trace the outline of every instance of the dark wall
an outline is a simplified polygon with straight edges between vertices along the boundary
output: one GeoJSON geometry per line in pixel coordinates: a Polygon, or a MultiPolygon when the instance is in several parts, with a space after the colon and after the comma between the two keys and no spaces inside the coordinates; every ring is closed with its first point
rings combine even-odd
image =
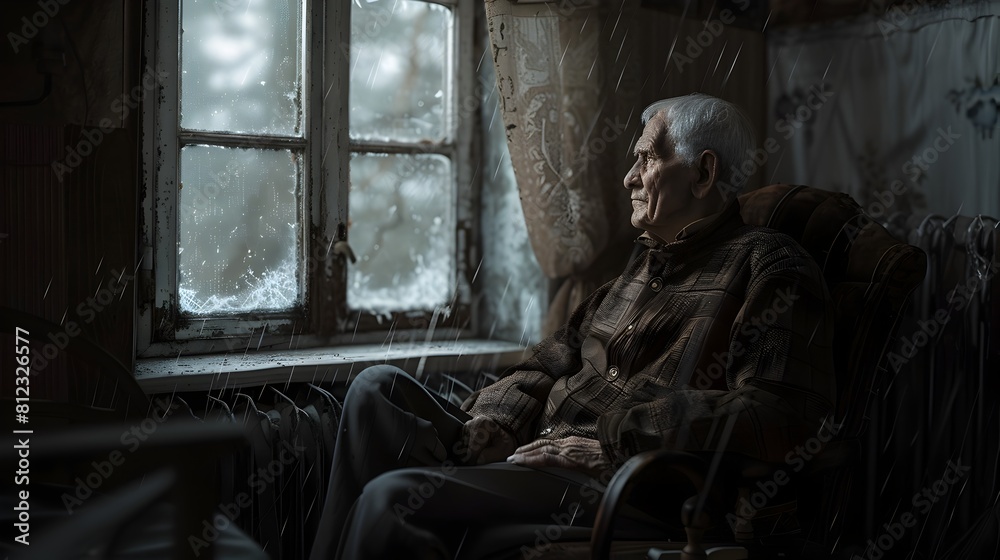
{"type": "MultiPolygon", "coordinates": [[[[141,2],[122,0],[52,3],[52,15],[43,11],[37,2],[19,0],[0,3],[0,29],[16,34],[0,47],[0,164],[0,292],[3,305],[60,324],[49,342],[33,341],[32,398],[82,401],[115,390],[99,386],[91,360],[81,356],[76,339],[90,339],[131,370],[133,365],[134,289],[130,278],[137,264],[138,199],[140,182],[139,145],[141,109],[131,96],[141,77],[141,2]]],[[[9,396],[13,391],[10,375],[0,380],[0,395],[9,396]]]]}

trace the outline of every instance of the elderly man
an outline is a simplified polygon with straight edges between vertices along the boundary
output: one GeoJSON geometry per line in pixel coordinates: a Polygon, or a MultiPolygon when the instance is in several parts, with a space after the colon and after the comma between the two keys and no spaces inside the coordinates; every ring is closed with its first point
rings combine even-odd
{"type": "Polygon", "coordinates": [[[813,434],[832,409],[835,392],[831,350],[830,300],[818,266],[790,237],[742,223],[731,172],[754,147],[752,125],[734,104],[698,93],[656,102],[643,112],[644,131],[635,146],[636,163],[623,179],[633,204],[632,224],[642,231],[626,271],[584,300],[563,328],[537,346],[531,358],[507,370],[498,381],[476,393],[458,410],[425,391],[419,383],[398,369],[383,365],[365,370],[353,381],[346,398],[330,484],[313,558],[454,558],[470,530],[509,523],[591,526],[602,489],[612,471],[637,452],[664,447],[696,451],[726,450],[777,463],[813,434]]]}

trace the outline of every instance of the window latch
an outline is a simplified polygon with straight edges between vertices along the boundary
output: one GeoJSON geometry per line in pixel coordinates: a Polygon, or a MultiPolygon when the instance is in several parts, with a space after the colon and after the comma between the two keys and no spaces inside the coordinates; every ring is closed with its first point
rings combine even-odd
{"type": "Polygon", "coordinates": [[[335,241],[332,249],[333,253],[339,255],[346,257],[354,265],[357,261],[355,253],[346,240],[335,241]]]}

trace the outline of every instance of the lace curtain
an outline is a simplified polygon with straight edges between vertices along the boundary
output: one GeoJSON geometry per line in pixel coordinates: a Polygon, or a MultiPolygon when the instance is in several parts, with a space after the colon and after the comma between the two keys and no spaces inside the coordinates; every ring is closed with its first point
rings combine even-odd
{"type": "Polygon", "coordinates": [[[887,219],[896,213],[982,214],[1000,216],[1000,14],[1000,2],[993,1],[929,8],[913,3],[890,9],[886,14],[828,26],[779,30],[768,34],[768,81],[770,132],[785,146],[784,157],[769,162],[768,176],[780,182],[793,182],[850,193],[873,217],[887,219]],[[819,102],[816,90],[824,90],[828,101],[819,102]]]}

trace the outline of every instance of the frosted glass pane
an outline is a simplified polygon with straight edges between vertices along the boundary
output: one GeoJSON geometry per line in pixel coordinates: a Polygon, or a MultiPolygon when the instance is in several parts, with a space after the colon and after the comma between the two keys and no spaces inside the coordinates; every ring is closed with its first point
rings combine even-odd
{"type": "Polygon", "coordinates": [[[181,127],[193,130],[301,136],[303,45],[302,0],[182,0],[181,83],[181,127]]]}
{"type": "Polygon", "coordinates": [[[356,139],[414,141],[425,139],[440,140],[445,136],[446,114],[450,92],[447,82],[448,59],[450,50],[452,11],[441,5],[413,0],[377,0],[356,2],[352,6],[350,96],[350,135],[356,139]]]}
{"type": "Polygon", "coordinates": [[[451,300],[453,290],[455,242],[454,191],[450,159],[439,155],[353,154],[351,161],[350,211],[350,242],[359,260],[348,268],[348,303],[351,308],[378,311],[432,309],[451,300]]]}
{"type": "Polygon", "coordinates": [[[182,311],[197,314],[213,314],[263,310],[287,309],[300,302],[298,240],[300,165],[297,155],[287,150],[226,148],[192,145],[181,149],[179,208],[179,298],[182,311]]]}

